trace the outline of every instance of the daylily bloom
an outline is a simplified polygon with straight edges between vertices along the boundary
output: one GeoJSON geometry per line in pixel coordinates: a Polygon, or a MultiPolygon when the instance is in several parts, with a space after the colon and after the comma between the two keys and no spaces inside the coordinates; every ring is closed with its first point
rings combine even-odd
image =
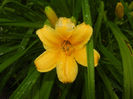
{"type": "MultiPolygon", "coordinates": [[[[42,42],[46,51],[43,53],[37,58],[36,58],[34,62],[39,72],[47,72],[55,68],[56,67],[57,74],[60,81],[64,83],[72,82],[74,81],[76,77],[78,72],[78,68],[77,63],[78,63],[84,66],[88,66],[87,65],[86,44],[90,39],[92,35],[93,30],[91,26],[84,23],[80,24],[76,26],[72,23],[70,19],[62,17],[63,18],[59,18],[57,22],[56,21],[55,29],[51,28],[50,26],[44,25],[44,27],[40,29],[36,32],[38,36],[42,42]]],[[[98,61],[100,57],[99,53],[94,49],[94,63],[96,67],[98,65],[98,61]]]]}

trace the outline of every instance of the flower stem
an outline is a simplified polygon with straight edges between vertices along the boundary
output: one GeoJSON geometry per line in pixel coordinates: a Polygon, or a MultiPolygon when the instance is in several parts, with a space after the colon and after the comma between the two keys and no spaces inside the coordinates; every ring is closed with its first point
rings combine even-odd
{"type": "MultiPolygon", "coordinates": [[[[94,72],[94,56],[93,52],[94,54],[93,49],[93,38],[92,36],[90,40],[87,44],[87,50],[86,48],[87,52],[87,62],[88,66],[87,71],[87,76],[85,76],[86,78],[85,77],[85,82],[87,87],[86,92],[86,99],[95,99],[95,80],[94,75],[95,77],[94,72]]],[[[83,18],[86,24],[88,24],[92,25],[91,16],[90,7],[88,1],[89,0],[82,0],[82,4],[83,18]]]]}

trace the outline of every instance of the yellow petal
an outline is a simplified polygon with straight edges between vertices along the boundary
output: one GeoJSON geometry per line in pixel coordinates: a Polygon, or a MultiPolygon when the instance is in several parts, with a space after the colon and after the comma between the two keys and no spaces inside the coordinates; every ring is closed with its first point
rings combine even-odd
{"type": "Polygon", "coordinates": [[[87,66],[87,58],[86,47],[83,47],[83,48],[76,50],[75,51],[73,54],[75,58],[78,63],[84,66],[87,66]]]}
{"type": "Polygon", "coordinates": [[[94,62],[95,68],[97,66],[100,58],[100,54],[94,49],[94,62]]]}
{"type": "Polygon", "coordinates": [[[51,51],[46,51],[40,55],[40,56],[36,58],[34,62],[36,66],[38,71],[41,72],[47,72],[55,68],[56,67],[58,54],[57,51],[53,51],[49,50],[51,51]]]}
{"type": "Polygon", "coordinates": [[[83,23],[79,25],[77,25],[77,26],[74,30],[74,31],[70,39],[71,44],[74,46],[79,46],[83,47],[88,41],[89,39],[90,41],[90,38],[92,35],[93,30],[91,26],[84,23],[83,23]]]}
{"type": "Polygon", "coordinates": [[[56,68],[57,70],[57,74],[60,81],[64,83],[69,83],[73,82],[76,78],[78,72],[78,68],[77,64],[75,60],[72,56],[67,56],[64,54],[63,54],[61,59],[58,64],[56,68]]]}
{"type": "Polygon", "coordinates": [[[38,30],[36,31],[38,32],[36,32],[41,41],[42,41],[45,48],[56,48],[60,46],[61,42],[61,40],[54,29],[53,29],[49,26],[45,25],[44,27],[38,30]]]}
{"type": "Polygon", "coordinates": [[[60,17],[56,24],[55,28],[58,33],[59,33],[60,37],[61,37],[66,40],[71,36],[75,26],[73,22],[72,24],[72,21],[68,18],[62,17],[61,19],[60,17]]]}
{"type": "Polygon", "coordinates": [[[45,13],[49,20],[52,25],[55,26],[56,22],[57,22],[58,18],[56,14],[52,8],[48,6],[45,8],[45,13]]]}
{"type": "MultiPolygon", "coordinates": [[[[87,56],[86,47],[81,48],[79,51],[79,49],[73,53],[73,54],[75,58],[78,63],[84,66],[87,66],[87,56]]],[[[94,49],[94,66],[97,66],[98,64],[98,62],[100,58],[100,54],[94,49]]]]}

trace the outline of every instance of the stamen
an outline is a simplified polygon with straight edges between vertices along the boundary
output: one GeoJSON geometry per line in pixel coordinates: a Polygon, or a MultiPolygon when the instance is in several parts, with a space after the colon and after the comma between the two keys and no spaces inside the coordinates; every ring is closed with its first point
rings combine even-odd
{"type": "Polygon", "coordinates": [[[67,54],[65,55],[71,55],[71,54],[73,50],[71,43],[68,41],[64,41],[62,45],[62,47],[63,51],[67,54]]]}

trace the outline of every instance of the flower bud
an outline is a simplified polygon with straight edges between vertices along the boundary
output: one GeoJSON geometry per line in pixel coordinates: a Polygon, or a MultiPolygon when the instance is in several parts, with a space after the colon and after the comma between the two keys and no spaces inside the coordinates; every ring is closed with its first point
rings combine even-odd
{"type": "Polygon", "coordinates": [[[53,26],[55,26],[56,22],[57,22],[58,18],[56,14],[53,9],[49,6],[48,6],[46,7],[45,8],[45,13],[48,18],[48,19],[53,26]]]}
{"type": "Polygon", "coordinates": [[[116,16],[120,19],[123,18],[124,14],[124,8],[121,2],[118,2],[116,6],[115,11],[116,16]]]}

